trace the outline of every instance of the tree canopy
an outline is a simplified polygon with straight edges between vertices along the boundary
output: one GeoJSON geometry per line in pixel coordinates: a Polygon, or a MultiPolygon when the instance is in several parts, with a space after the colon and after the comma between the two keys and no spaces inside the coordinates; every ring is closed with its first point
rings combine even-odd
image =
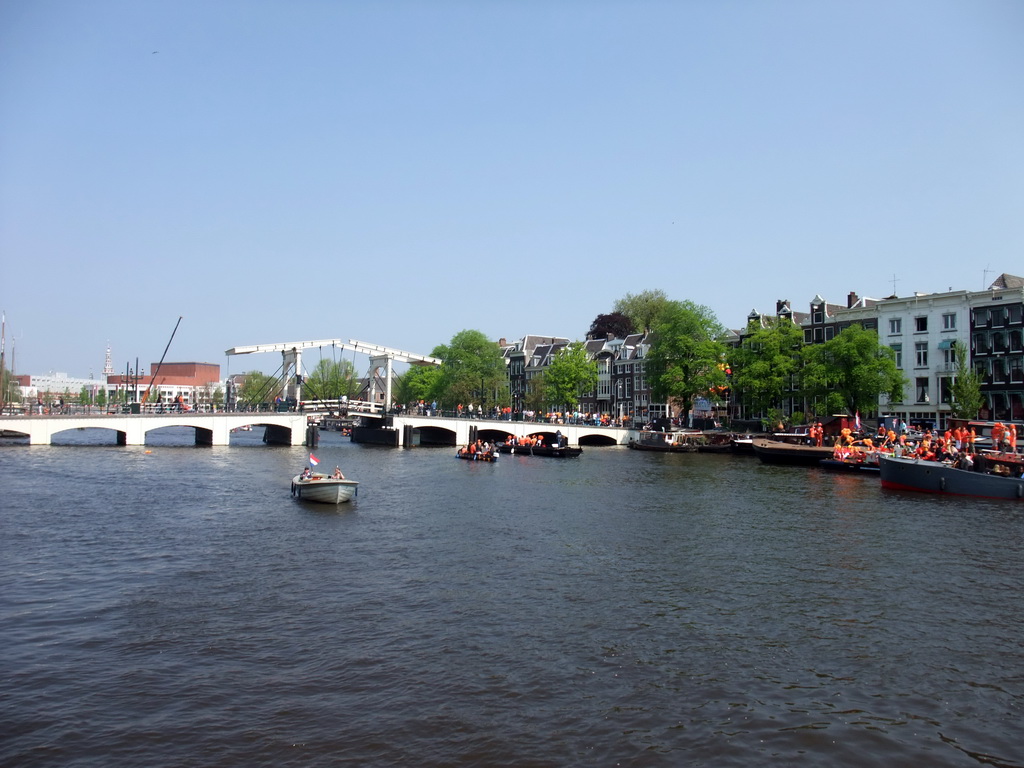
{"type": "Polygon", "coordinates": [[[606,339],[609,335],[613,338],[623,338],[635,332],[635,326],[629,316],[620,312],[614,312],[607,314],[599,314],[592,323],[587,335],[591,339],[606,339]]]}
{"type": "Polygon", "coordinates": [[[248,405],[255,405],[272,402],[281,392],[281,386],[278,380],[260,371],[256,370],[244,373],[244,382],[239,389],[237,397],[239,401],[248,405]]]}
{"type": "Polygon", "coordinates": [[[506,366],[500,347],[478,330],[464,330],[454,335],[449,344],[436,347],[431,355],[442,360],[438,375],[436,392],[438,400],[446,406],[452,406],[458,403],[489,405],[500,400],[500,392],[507,392],[506,366]]]}
{"type": "Polygon", "coordinates": [[[720,364],[724,361],[726,349],[721,337],[725,331],[710,308],[687,301],[680,302],[672,301],[663,307],[652,333],[646,371],[654,400],[662,402],[677,401],[680,405],[683,413],[689,413],[694,399],[726,384],[726,375],[720,364]]]}
{"type": "Polygon", "coordinates": [[[432,402],[437,396],[437,392],[440,370],[437,366],[429,366],[413,365],[400,377],[396,386],[396,401],[403,403],[412,403],[421,401],[432,402]]]}
{"type": "Polygon", "coordinates": [[[650,332],[658,322],[661,315],[670,309],[670,305],[676,303],[668,299],[664,291],[657,289],[644,291],[635,295],[627,293],[623,298],[616,301],[612,312],[624,315],[631,320],[634,332],[650,332]]]}
{"type": "Polygon", "coordinates": [[[732,370],[732,389],[757,412],[763,412],[778,405],[789,388],[793,376],[799,373],[802,363],[803,334],[801,329],[788,319],[775,319],[767,326],[758,329],[744,339],[741,345],[730,352],[729,359],[732,370]]]}
{"type": "Polygon", "coordinates": [[[564,407],[573,411],[578,404],[583,393],[595,390],[598,378],[598,369],[596,361],[590,359],[583,342],[573,342],[557,352],[551,364],[544,373],[545,393],[550,404],[564,407]]]}
{"type": "Polygon", "coordinates": [[[358,388],[358,380],[353,363],[346,359],[335,361],[324,358],[319,361],[312,373],[306,376],[304,386],[304,394],[312,399],[323,400],[338,400],[343,396],[351,398],[357,394],[358,388]]]}
{"type": "Polygon", "coordinates": [[[952,416],[956,418],[969,419],[977,418],[979,412],[984,402],[980,387],[982,382],[982,376],[969,365],[969,353],[965,345],[959,341],[955,341],[953,345],[954,355],[955,377],[951,386],[951,408],[952,416]]]}
{"type": "Polygon", "coordinates": [[[895,356],[890,348],[880,344],[876,332],[854,323],[826,343],[807,346],[803,349],[804,366],[802,372],[804,390],[808,397],[831,412],[853,413],[861,410],[868,412],[877,410],[880,394],[886,394],[894,402],[901,402],[906,380],[895,362],[895,356]]]}

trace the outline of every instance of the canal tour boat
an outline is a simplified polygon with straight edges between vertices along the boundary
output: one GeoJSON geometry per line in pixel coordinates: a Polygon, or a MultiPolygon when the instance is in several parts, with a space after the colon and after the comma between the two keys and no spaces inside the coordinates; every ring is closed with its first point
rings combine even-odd
{"type": "Polygon", "coordinates": [[[357,494],[359,482],[321,473],[303,473],[292,478],[291,485],[292,495],[306,501],[334,504],[338,504],[350,501],[357,494]]]}
{"type": "Polygon", "coordinates": [[[1020,476],[1022,463],[1017,461],[995,463],[981,458],[992,469],[992,473],[981,471],[986,465],[976,466],[974,470],[961,469],[942,462],[884,456],[879,456],[881,486],[888,489],[985,498],[1006,499],[1020,501],[1024,498],[1024,480],[1020,476]],[[1010,465],[1016,465],[1016,474],[1010,469],[1010,465]]]}

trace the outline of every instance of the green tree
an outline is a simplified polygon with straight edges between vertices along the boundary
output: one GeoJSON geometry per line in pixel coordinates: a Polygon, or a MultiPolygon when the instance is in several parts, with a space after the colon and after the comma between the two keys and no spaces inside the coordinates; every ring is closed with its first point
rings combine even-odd
{"type": "Polygon", "coordinates": [[[327,359],[320,359],[313,372],[306,376],[304,383],[304,392],[309,399],[326,400],[338,400],[343,396],[351,398],[355,395],[358,388],[358,384],[354,366],[352,362],[346,359],[335,361],[327,359]]]}
{"type": "Polygon", "coordinates": [[[0,371],[0,384],[3,394],[2,400],[5,405],[15,402],[19,402],[21,400],[19,384],[11,372],[9,372],[5,366],[0,371]]]}
{"type": "Polygon", "coordinates": [[[544,377],[539,377],[527,381],[523,404],[525,410],[543,413],[547,410],[548,398],[546,383],[544,377]]]}
{"type": "Polygon", "coordinates": [[[440,368],[433,365],[412,365],[398,380],[395,386],[395,397],[398,402],[407,404],[416,403],[420,401],[431,402],[436,396],[440,374],[440,368]]]}
{"type": "Polygon", "coordinates": [[[95,403],[100,408],[105,408],[108,400],[106,386],[104,383],[99,389],[97,393],[95,403]]]}
{"type": "Polygon", "coordinates": [[[721,365],[725,357],[726,348],[721,340],[724,330],[713,313],[708,307],[688,301],[669,303],[662,312],[651,336],[651,345],[645,369],[654,401],[679,403],[683,414],[688,414],[696,397],[710,394],[712,390],[726,385],[726,375],[721,365]]]}
{"type": "Polygon", "coordinates": [[[212,402],[215,408],[219,410],[223,408],[225,398],[223,389],[219,386],[214,390],[212,398],[212,402]]]}
{"type": "Polygon", "coordinates": [[[830,411],[852,413],[859,411],[870,412],[878,411],[879,395],[885,394],[894,402],[901,399],[907,381],[895,363],[895,354],[890,348],[879,343],[877,333],[854,323],[824,344],[806,346],[803,350],[803,382],[806,395],[819,402],[823,402],[830,411]]]}
{"type": "Polygon", "coordinates": [[[91,406],[92,402],[91,393],[87,385],[83,385],[78,396],[78,401],[81,406],[91,406]]]}
{"type": "Polygon", "coordinates": [[[507,391],[507,379],[506,366],[500,347],[478,330],[464,330],[454,335],[449,345],[439,345],[431,354],[441,360],[436,389],[439,402],[449,407],[460,403],[467,404],[478,403],[485,407],[498,401],[502,390],[507,391]]]}
{"type": "Polygon", "coordinates": [[[743,339],[741,345],[731,350],[728,356],[732,372],[732,389],[736,396],[749,404],[756,413],[765,412],[768,408],[779,407],[784,395],[790,388],[792,377],[800,372],[801,364],[801,350],[803,346],[803,334],[800,328],[788,319],[775,319],[766,327],[762,327],[743,339]]]}
{"type": "Polygon", "coordinates": [[[578,404],[582,394],[596,388],[598,377],[597,363],[590,358],[583,343],[577,341],[570,344],[557,352],[553,360],[544,373],[544,381],[549,404],[563,406],[569,410],[574,410],[578,404]]]}
{"type": "Polygon", "coordinates": [[[953,417],[964,419],[976,419],[984,402],[984,398],[980,389],[982,381],[981,375],[969,365],[969,354],[965,345],[959,341],[955,341],[953,347],[955,362],[955,376],[950,390],[951,398],[951,411],[953,417]]]}
{"type": "Polygon", "coordinates": [[[281,385],[279,380],[260,371],[251,371],[244,374],[244,382],[238,390],[238,401],[244,405],[251,406],[273,402],[275,398],[281,394],[281,385]]]}
{"type": "Polygon", "coordinates": [[[628,294],[614,303],[613,312],[622,314],[630,319],[634,329],[649,332],[656,326],[662,314],[670,309],[670,305],[676,303],[669,300],[663,291],[657,289],[644,291],[637,295],[628,294]]]}

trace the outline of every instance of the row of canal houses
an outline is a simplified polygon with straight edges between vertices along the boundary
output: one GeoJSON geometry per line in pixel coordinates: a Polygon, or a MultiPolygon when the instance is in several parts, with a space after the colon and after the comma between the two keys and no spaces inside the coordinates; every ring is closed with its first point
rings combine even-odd
{"type": "MultiPolygon", "coordinates": [[[[961,290],[878,299],[849,294],[845,304],[831,304],[820,296],[813,297],[806,312],[794,309],[788,300],[777,301],[773,315],[751,311],[743,329],[728,331],[727,343],[737,345],[768,322],[787,321],[802,327],[805,344],[824,343],[854,323],[877,332],[881,343],[891,348],[909,383],[900,400],[891,402],[883,395],[878,404],[878,414],[900,417],[910,423],[944,426],[950,416],[951,387],[956,369],[954,342],[960,342],[970,351],[972,367],[981,375],[984,405],[979,415],[982,419],[1024,421],[1024,278],[1004,273],[983,291],[961,290]]],[[[650,341],[644,334],[634,334],[624,338],[586,339],[585,348],[598,365],[598,388],[582,397],[578,410],[642,424],[671,415],[666,404],[653,402],[644,369],[650,341]]],[[[529,335],[512,344],[500,341],[507,361],[513,409],[525,410],[531,380],[541,376],[559,350],[571,343],[567,338],[529,335]]],[[[718,418],[727,414],[732,421],[758,421],[764,414],[751,411],[740,392],[732,391],[729,401],[714,403],[698,400],[693,417],[718,418]]],[[[795,386],[777,407],[784,415],[813,412],[813,405],[802,400],[795,386]]]]}

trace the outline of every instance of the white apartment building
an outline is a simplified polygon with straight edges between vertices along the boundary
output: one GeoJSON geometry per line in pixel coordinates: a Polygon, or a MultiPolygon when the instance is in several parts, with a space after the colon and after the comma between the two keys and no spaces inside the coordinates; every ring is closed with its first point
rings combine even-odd
{"type": "Polygon", "coordinates": [[[971,293],[961,290],[934,294],[918,294],[908,297],[883,299],[876,304],[879,341],[894,351],[897,364],[908,380],[901,400],[889,402],[884,395],[879,401],[880,414],[896,416],[911,424],[944,427],[950,415],[951,388],[956,366],[954,342],[960,342],[965,350],[970,350],[971,293]]]}

